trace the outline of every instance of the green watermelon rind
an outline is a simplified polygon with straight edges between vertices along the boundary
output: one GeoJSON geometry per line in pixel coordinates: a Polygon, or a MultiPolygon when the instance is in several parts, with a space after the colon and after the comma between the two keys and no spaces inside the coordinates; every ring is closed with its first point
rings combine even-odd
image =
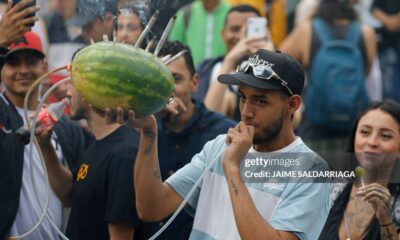
{"type": "Polygon", "coordinates": [[[115,110],[117,106],[127,109],[134,109],[138,115],[144,115],[153,114],[162,110],[168,101],[172,93],[174,86],[173,78],[167,66],[156,57],[150,53],[138,48],[126,44],[111,42],[100,42],[88,46],[78,52],[72,63],[72,77],[75,87],[85,100],[97,108],[103,110],[107,107],[115,110]]]}

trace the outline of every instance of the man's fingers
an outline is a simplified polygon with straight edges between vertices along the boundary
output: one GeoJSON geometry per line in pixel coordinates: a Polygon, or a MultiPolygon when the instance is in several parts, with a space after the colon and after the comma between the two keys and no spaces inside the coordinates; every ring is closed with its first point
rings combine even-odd
{"type": "MultiPolygon", "coordinates": [[[[10,9],[10,14],[13,13],[18,13],[22,11],[27,5],[33,1],[34,0],[23,0],[19,2],[10,9]]],[[[13,1],[11,0],[11,6],[13,1]]]]}
{"type": "Polygon", "coordinates": [[[135,112],[131,109],[129,110],[128,111],[128,121],[133,122],[134,122],[136,118],[135,117],[135,112]]]}
{"type": "Polygon", "coordinates": [[[22,26],[26,26],[24,28],[25,31],[27,29],[28,31],[31,27],[29,25],[34,23],[35,22],[39,20],[40,19],[36,16],[32,16],[34,17],[24,18],[24,19],[20,21],[20,23],[22,26]]]}
{"type": "Polygon", "coordinates": [[[226,144],[229,145],[232,143],[232,135],[229,133],[227,133],[226,136],[226,144]]]}
{"type": "Polygon", "coordinates": [[[176,115],[180,112],[176,109],[176,106],[171,105],[173,104],[168,104],[165,108],[166,111],[171,114],[175,116],[176,115]]]}
{"type": "MultiPolygon", "coordinates": [[[[187,111],[187,108],[181,99],[177,98],[174,98],[170,100],[170,101],[166,106],[164,110],[165,111],[168,113],[169,117],[169,121],[174,121],[175,117],[181,112],[183,112],[187,111]]],[[[164,118],[165,114],[164,114],[159,115],[164,118]]]]}
{"type": "Polygon", "coordinates": [[[242,137],[240,133],[239,133],[233,129],[231,130],[233,131],[228,131],[227,136],[226,134],[227,138],[226,140],[228,145],[229,145],[233,142],[237,142],[236,143],[241,141],[242,137]]]}
{"type": "Polygon", "coordinates": [[[187,110],[187,108],[181,99],[177,98],[175,98],[175,100],[180,108],[184,111],[186,112],[187,110]]]}
{"type": "Polygon", "coordinates": [[[107,124],[111,124],[115,122],[115,115],[110,108],[106,108],[105,111],[105,116],[106,122],[107,124]]]}
{"type": "Polygon", "coordinates": [[[254,126],[246,126],[248,130],[251,140],[253,140],[254,136],[254,130],[255,132],[254,126]]]}
{"type": "Polygon", "coordinates": [[[116,114],[116,122],[122,124],[124,123],[124,111],[121,107],[117,107],[116,114]]]}
{"type": "Polygon", "coordinates": [[[241,122],[237,125],[239,128],[239,132],[240,132],[252,138],[254,134],[254,128],[253,126],[249,126],[244,123],[245,122],[241,122]]]}
{"type": "Polygon", "coordinates": [[[227,134],[229,134],[229,137],[230,135],[232,141],[230,142],[244,142],[246,140],[246,136],[241,132],[237,129],[238,125],[234,128],[231,128],[229,129],[227,134]]]}
{"type": "Polygon", "coordinates": [[[246,42],[248,44],[256,44],[260,42],[266,42],[267,40],[267,38],[265,37],[251,37],[253,38],[248,38],[246,42]]]}
{"type": "Polygon", "coordinates": [[[27,8],[15,14],[13,21],[14,20],[21,20],[36,12],[40,9],[39,6],[33,6],[28,8],[27,8]]]}

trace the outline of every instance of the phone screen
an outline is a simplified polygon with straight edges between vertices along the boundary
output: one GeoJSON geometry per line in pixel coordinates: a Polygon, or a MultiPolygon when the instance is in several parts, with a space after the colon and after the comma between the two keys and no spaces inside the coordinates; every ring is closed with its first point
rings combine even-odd
{"type": "Polygon", "coordinates": [[[247,37],[250,38],[255,38],[255,37],[259,38],[263,37],[267,37],[267,31],[266,26],[267,28],[267,22],[266,18],[262,17],[249,17],[247,21],[247,37]]]}

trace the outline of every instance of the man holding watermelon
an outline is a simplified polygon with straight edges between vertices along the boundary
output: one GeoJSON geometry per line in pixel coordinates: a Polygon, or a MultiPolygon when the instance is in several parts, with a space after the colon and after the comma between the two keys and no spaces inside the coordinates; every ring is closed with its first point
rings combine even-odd
{"type": "MultiPolygon", "coordinates": [[[[195,71],[190,49],[186,46],[178,41],[166,42],[160,52],[160,57],[169,55],[173,56],[184,50],[188,51],[184,55],[167,65],[174,78],[174,85],[173,100],[168,105],[166,110],[158,116],[158,142],[160,169],[162,180],[166,179],[189,162],[195,154],[199,153],[206,142],[213,139],[218,135],[226,133],[229,128],[235,126],[236,122],[221,114],[208,110],[203,103],[193,98],[192,94],[198,88],[199,76],[195,71]]],[[[181,212],[171,225],[158,239],[188,240],[193,224],[193,218],[187,212],[181,212]]],[[[152,224],[144,224],[140,227],[149,233],[146,239],[156,232],[165,221],[152,224]]]]}
{"type": "Polygon", "coordinates": [[[107,124],[104,118],[90,105],[81,96],[70,81],[67,94],[70,99],[71,119],[76,120],[87,119],[88,127],[93,136],[79,160],[79,167],[72,171],[66,168],[59,163],[52,147],[49,143],[50,128],[40,132],[39,143],[43,153],[51,186],[65,207],[71,207],[71,213],[67,227],[66,236],[70,239],[95,239],[99,240],[122,239],[132,240],[139,222],[135,207],[132,177],[132,168],[138,148],[138,134],[134,129],[117,123],[107,124]]]}
{"type": "MultiPolygon", "coordinates": [[[[299,157],[300,166],[306,170],[312,166],[322,170],[328,170],[327,164],[322,160],[295,135],[292,128],[292,116],[301,104],[301,94],[304,83],[304,72],[299,63],[288,55],[259,49],[256,54],[240,64],[236,73],[220,75],[219,81],[226,84],[239,85],[241,121],[235,128],[230,128],[226,135],[221,135],[206,144],[201,152],[193,157],[190,163],[186,165],[163,182],[160,176],[157,141],[157,124],[154,116],[135,118],[134,111],[130,110],[129,124],[141,129],[139,149],[134,168],[134,179],[137,211],[143,221],[157,221],[170,215],[176,210],[200,176],[205,170],[205,176],[190,198],[186,206],[187,210],[196,213],[190,239],[316,239],[321,231],[329,210],[329,185],[299,180],[292,182],[265,183],[270,179],[265,179],[266,182],[250,182],[242,177],[240,165],[247,153],[262,154],[274,153],[278,158],[286,153],[296,154],[302,153],[299,157]]],[[[118,111],[117,119],[122,120],[122,111],[118,111]]]]}

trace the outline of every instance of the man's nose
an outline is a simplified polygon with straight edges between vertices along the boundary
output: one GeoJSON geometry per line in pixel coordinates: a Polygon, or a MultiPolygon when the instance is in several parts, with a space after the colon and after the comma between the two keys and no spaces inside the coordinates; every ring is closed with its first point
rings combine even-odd
{"type": "Polygon", "coordinates": [[[253,109],[251,105],[248,101],[244,101],[246,102],[242,103],[241,115],[243,119],[249,119],[254,118],[254,113],[252,109],[253,109]]]}
{"type": "Polygon", "coordinates": [[[18,68],[18,72],[21,73],[26,73],[30,72],[30,68],[28,64],[26,62],[22,62],[19,66],[18,68]]]}

